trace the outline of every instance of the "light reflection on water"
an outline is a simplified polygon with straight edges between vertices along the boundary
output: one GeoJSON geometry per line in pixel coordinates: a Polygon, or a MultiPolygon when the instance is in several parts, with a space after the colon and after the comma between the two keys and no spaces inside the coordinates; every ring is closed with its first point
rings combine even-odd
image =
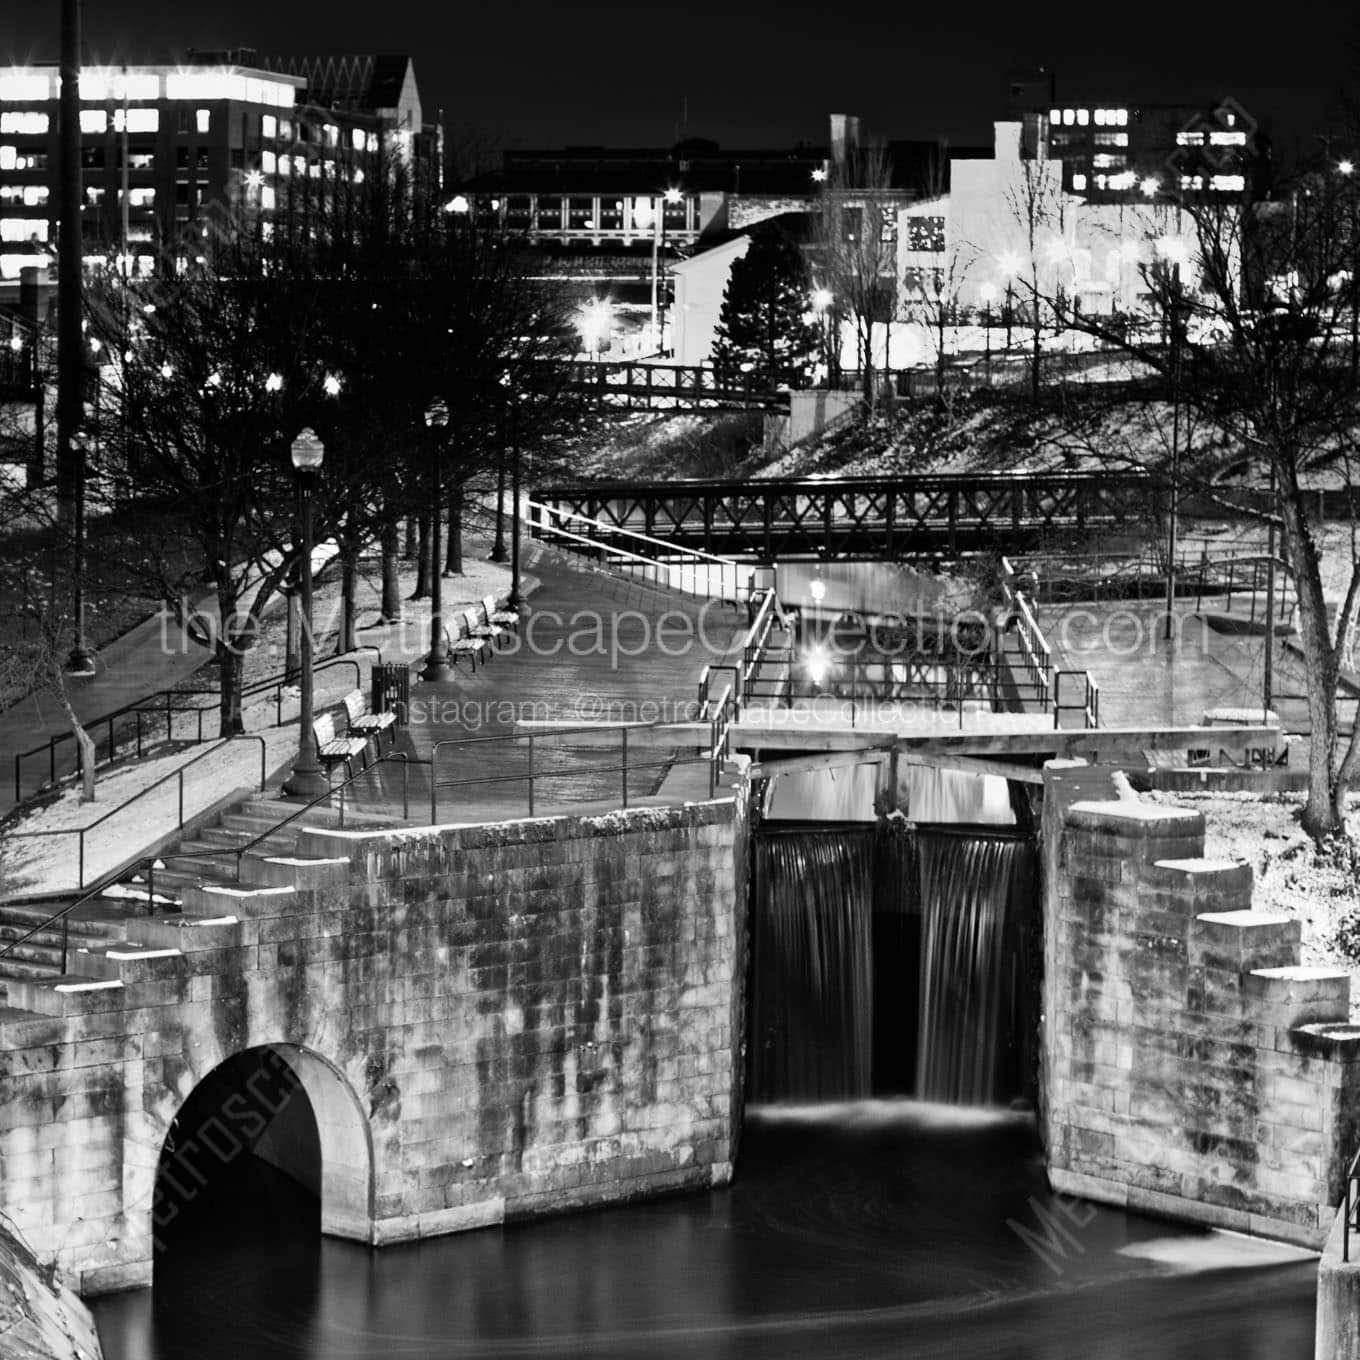
{"type": "Polygon", "coordinates": [[[750,1111],[736,1181],[727,1191],[667,1198],[375,1251],[284,1230],[289,1188],[261,1165],[216,1203],[204,1241],[181,1247],[154,1290],[95,1301],[107,1360],[433,1360],[445,1357],[644,1357],[650,1360],[907,1356],[1024,1360],[1306,1360],[1312,1356],[1315,1260],[1223,1270],[1223,1262],[1259,1259],[1222,1236],[1068,1200],[1068,1216],[1048,1192],[1031,1120],[1023,1116],[893,1101],[750,1111]],[[1065,1226],[1056,1246],[1037,1252],[1008,1220],[1043,1242],[1043,1215],[1065,1226]],[[264,1195],[275,1208],[260,1232],[247,1230],[260,1202],[264,1195]]]}

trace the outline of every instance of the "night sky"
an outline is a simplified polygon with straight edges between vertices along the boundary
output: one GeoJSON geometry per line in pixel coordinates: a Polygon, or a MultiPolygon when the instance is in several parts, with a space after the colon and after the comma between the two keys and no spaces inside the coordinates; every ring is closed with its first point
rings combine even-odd
{"type": "MultiPolygon", "coordinates": [[[[859,113],[867,129],[887,137],[948,137],[956,142],[990,143],[990,121],[1001,114],[1006,72],[1042,64],[1057,73],[1059,101],[1072,103],[1205,102],[1220,94],[1233,94],[1285,147],[1325,127],[1328,98],[1352,70],[1360,88],[1354,8],[1347,0],[1301,0],[1267,6],[1246,1],[1018,4],[862,0],[858,5],[755,3],[751,0],[676,5],[556,3],[552,0],[413,0],[388,6],[367,0],[240,0],[168,4],[161,0],[85,0],[84,18],[87,60],[174,60],[188,47],[245,46],[278,53],[413,53],[428,120],[442,107],[450,135],[496,146],[663,145],[675,140],[687,102],[687,135],[710,137],[729,147],[825,143],[827,111],[859,113]]],[[[0,45],[11,60],[55,59],[59,7],[55,0],[21,6],[13,0],[0,30],[0,45]]]]}

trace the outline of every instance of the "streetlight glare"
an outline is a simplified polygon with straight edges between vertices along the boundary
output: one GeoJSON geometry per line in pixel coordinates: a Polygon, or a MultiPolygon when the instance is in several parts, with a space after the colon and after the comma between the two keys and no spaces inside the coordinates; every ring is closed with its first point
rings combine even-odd
{"type": "Polygon", "coordinates": [[[1336,166],[1340,174],[1349,176],[1354,170],[1354,163],[1348,159],[1344,159],[1336,166]]]}
{"type": "Polygon", "coordinates": [[[598,351],[609,337],[612,326],[613,309],[609,302],[595,297],[578,310],[575,320],[576,327],[588,351],[598,351]]]}
{"type": "Polygon", "coordinates": [[[451,198],[445,205],[445,211],[451,214],[465,214],[469,212],[470,208],[469,200],[465,195],[459,194],[451,198]]]}
{"type": "Polygon", "coordinates": [[[1145,197],[1153,197],[1158,193],[1160,186],[1159,180],[1154,177],[1146,177],[1141,182],[1141,190],[1145,197]]]}
{"type": "Polygon", "coordinates": [[[673,205],[677,205],[682,202],[682,193],[680,189],[673,187],[667,189],[664,196],[667,203],[673,205]]]}
{"type": "Polygon", "coordinates": [[[1018,274],[1021,268],[1021,260],[1019,254],[1013,250],[1008,250],[998,255],[998,265],[1003,275],[1009,277],[1018,274]]]}
{"type": "Polygon", "coordinates": [[[339,395],[342,385],[340,378],[333,374],[327,374],[323,383],[323,388],[327,395],[334,397],[339,395]]]}
{"type": "Polygon", "coordinates": [[[174,374],[174,369],[172,365],[167,362],[162,365],[159,371],[162,378],[169,380],[174,374]]]}
{"type": "Polygon", "coordinates": [[[276,372],[271,372],[267,377],[264,384],[266,392],[277,393],[282,389],[284,382],[282,375],[276,372]]]}
{"type": "Polygon", "coordinates": [[[812,293],[812,302],[815,310],[821,312],[826,310],[833,304],[834,296],[830,290],[824,287],[819,287],[812,293]]]}

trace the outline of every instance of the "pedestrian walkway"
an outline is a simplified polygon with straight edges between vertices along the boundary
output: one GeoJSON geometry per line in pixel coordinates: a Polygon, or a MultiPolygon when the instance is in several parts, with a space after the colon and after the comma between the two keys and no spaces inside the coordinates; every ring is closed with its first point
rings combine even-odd
{"type": "MultiPolygon", "coordinates": [[[[440,786],[434,812],[439,822],[498,820],[529,815],[530,741],[510,741],[518,723],[562,723],[570,727],[608,723],[659,724],[692,722],[697,716],[698,682],[705,665],[722,664],[738,652],[748,627],[747,613],[727,602],[700,600],[568,565],[557,555],[530,544],[524,561],[538,583],[524,604],[518,635],[473,671],[465,664],[448,683],[412,683],[410,723],[397,742],[413,763],[408,772],[413,821],[430,813],[431,757],[440,786]]],[[[642,805],[708,797],[708,768],[702,757],[703,733],[690,728],[660,734],[639,729],[628,732],[627,773],[621,733],[535,734],[532,750],[535,816],[614,809],[624,803],[642,805]]],[[[399,805],[402,773],[395,764],[353,785],[355,806],[391,810],[399,805]]]]}

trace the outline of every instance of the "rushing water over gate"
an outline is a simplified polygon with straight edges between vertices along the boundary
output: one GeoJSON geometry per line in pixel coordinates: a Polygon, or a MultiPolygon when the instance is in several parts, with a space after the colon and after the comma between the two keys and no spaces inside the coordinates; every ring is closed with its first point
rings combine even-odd
{"type": "Polygon", "coordinates": [[[896,1092],[969,1105],[999,1102],[1026,1091],[1029,968],[1025,950],[1034,897],[1033,848],[1015,836],[979,829],[886,826],[764,828],[755,841],[750,1096],[754,1101],[840,1099],[896,1092]]]}

